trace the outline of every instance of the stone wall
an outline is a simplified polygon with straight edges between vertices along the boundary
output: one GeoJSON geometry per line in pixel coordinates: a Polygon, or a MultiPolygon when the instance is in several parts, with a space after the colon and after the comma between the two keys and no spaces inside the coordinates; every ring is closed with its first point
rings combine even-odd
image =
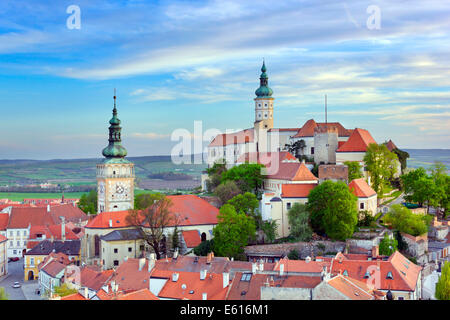
{"type": "Polygon", "coordinates": [[[306,288],[293,288],[271,287],[267,287],[263,286],[261,289],[261,300],[311,300],[312,293],[312,289],[306,288]]]}
{"type": "Polygon", "coordinates": [[[446,239],[447,235],[448,235],[449,229],[447,226],[443,225],[435,227],[433,226],[432,225],[429,231],[428,235],[430,238],[434,238],[437,240],[441,241],[445,239],[446,239]]]}
{"type": "Polygon", "coordinates": [[[417,258],[417,263],[422,265],[428,262],[428,258],[426,254],[428,251],[428,238],[427,234],[415,237],[405,233],[401,233],[402,238],[404,242],[408,245],[406,252],[411,256],[417,258]]]}

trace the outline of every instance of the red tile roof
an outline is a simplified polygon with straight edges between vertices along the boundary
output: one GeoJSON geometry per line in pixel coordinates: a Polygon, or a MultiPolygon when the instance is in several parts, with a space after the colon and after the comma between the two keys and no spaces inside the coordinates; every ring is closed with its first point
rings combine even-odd
{"type": "Polygon", "coordinates": [[[138,290],[136,291],[121,295],[116,299],[118,300],[159,300],[159,298],[157,297],[146,288],[144,289],[138,290]]]}
{"type": "Polygon", "coordinates": [[[72,222],[77,223],[81,221],[85,221],[88,220],[88,216],[80,209],[72,204],[60,204],[56,205],[51,205],[50,208],[50,213],[56,225],[57,224],[61,223],[60,215],[64,217],[66,222],[72,222]]]}
{"type": "Polygon", "coordinates": [[[319,179],[314,176],[304,163],[294,163],[280,162],[278,169],[276,173],[271,173],[266,177],[269,179],[285,180],[294,181],[316,181],[319,179]]]}
{"type": "Polygon", "coordinates": [[[365,283],[373,283],[376,287],[376,289],[386,290],[409,291],[414,291],[419,280],[419,275],[421,268],[410,261],[397,251],[386,261],[380,260],[365,261],[361,260],[349,260],[343,259],[341,263],[338,260],[334,259],[332,263],[332,274],[343,274],[346,270],[349,277],[365,283]],[[363,278],[368,270],[372,275],[370,279],[363,278]],[[374,281],[373,274],[378,274],[379,281],[374,281]],[[388,279],[387,276],[389,272],[392,274],[393,279],[388,279]]]}
{"type": "Polygon", "coordinates": [[[197,230],[191,230],[187,231],[182,231],[182,235],[188,249],[189,248],[193,248],[199,245],[201,242],[200,232],[197,230]]]}
{"type": "Polygon", "coordinates": [[[318,184],[283,184],[282,187],[282,192],[281,196],[284,198],[307,198],[311,190],[315,188],[318,184]]]}
{"type": "Polygon", "coordinates": [[[223,146],[233,144],[239,144],[253,142],[254,140],[254,130],[255,129],[251,128],[250,129],[246,129],[235,133],[224,134],[220,134],[215,137],[209,145],[209,147],[219,146],[223,146]]]}
{"type": "Polygon", "coordinates": [[[52,277],[55,277],[62,271],[66,268],[66,265],[61,263],[56,260],[52,260],[54,261],[51,261],[46,265],[42,268],[41,267],[40,271],[43,271],[52,277]]]}
{"type": "Polygon", "coordinates": [[[179,275],[176,282],[172,281],[172,276],[175,272],[160,270],[154,270],[151,277],[160,278],[167,278],[168,280],[157,296],[161,298],[166,298],[188,300],[202,300],[202,294],[207,293],[207,300],[225,300],[225,297],[228,290],[228,287],[223,288],[223,274],[207,273],[206,278],[201,281],[199,272],[176,272],[179,275]],[[183,283],[187,287],[183,290],[183,283]]]}
{"type": "Polygon", "coordinates": [[[386,147],[390,150],[389,151],[395,150],[393,149],[397,149],[397,147],[393,142],[392,140],[389,140],[387,144],[386,143],[386,147]]]}
{"type": "Polygon", "coordinates": [[[98,214],[91,220],[87,224],[84,228],[118,228],[129,227],[131,226],[126,220],[127,215],[128,217],[129,212],[127,209],[126,211],[104,212],[98,214]],[[109,224],[111,219],[112,225],[109,224]]]}
{"type": "Polygon", "coordinates": [[[9,214],[7,213],[0,213],[0,230],[6,231],[9,221],[9,214]]]}
{"type": "Polygon", "coordinates": [[[372,136],[368,131],[364,129],[356,128],[346,142],[335,151],[338,152],[366,152],[368,147],[370,143],[376,143],[372,136]]]}
{"type": "Polygon", "coordinates": [[[359,198],[367,198],[376,195],[376,193],[367,183],[364,178],[358,178],[360,179],[355,179],[350,182],[348,186],[349,186],[350,191],[359,198]]]}
{"type": "Polygon", "coordinates": [[[322,266],[319,262],[315,261],[311,261],[307,262],[304,260],[289,260],[288,258],[285,258],[281,259],[275,264],[274,271],[279,271],[280,269],[280,265],[283,264],[284,266],[284,272],[287,273],[295,272],[296,273],[318,273],[320,274],[323,270],[322,266]]]}
{"type": "Polygon", "coordinates": [[[35,207],[25,207],[23,208],[13,207],[11,211],[8,227],[8,229],[19,229],[28,228],[29,225],[33,226],[40,225],[50,225],[54,224],[54,222],[51,215],[47,212],[47,208],[35,207]]]}
{"type": "Polygon", "coordinates": [[[314,135],[314,129],[317,127],[333,126],[337,128],[338,130],[338,135],[339,137],[350,136],[350,132],[346,129],[338,122],[321,123],[317,123],[312,119],[310,119],[303,125],[293,137],[313,137],[314,135]]]}
{"type": "Polygon", "coordinates": [[[0,243],[3,242],[7,241],[8,239],[2,235],[0,235],[0,243]]]}
{"type": "Polygon", "coordinates": [[[364,283],[351,278],[340,275],[338,275],[328,281],[327,283],[334,288],[347,297],[351,300],[374,300],[374,297],[371,293],[372,290],[364,283]]]}
{"type": "Polygon", "coordinates": [[[151,272],[148,272],[148,260],[146,260],[141,270],[139,271],[139,259],[132,259],[130,258],[126,261],[122,262],[116,270],[113,276],[110,281],[114,281],[119,287],[119,291],[133,291],[148,288],[149,284],[148,282],[150,277],[151,272]]]}
{"type": "Polygon", "coordinates": [[[79,293],[78,292],[73,294],[72,294],[62,297],[61,296],[61,300],[89,300],[87,299],[79,293]]]}

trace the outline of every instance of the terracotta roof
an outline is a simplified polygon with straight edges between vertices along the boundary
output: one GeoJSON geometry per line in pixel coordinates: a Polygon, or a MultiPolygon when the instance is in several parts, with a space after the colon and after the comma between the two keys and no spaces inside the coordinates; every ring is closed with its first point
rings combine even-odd
{"type": "Polygon", "coordinates": [[[360,179],[355,179],[350,182],[348,186],[349,186],[350,191],[359,198],[367,198],[376,195],[376,193],[367,183],[364,178],[358,178],[360,179]]]}
{"type": "Polygon", "coordinates": [[[318,184],[283,184],[282,187],[282,192],[281,196],[284,198],[307,198],[311,190],[315,188],[318,184]]]}
{"type": "Polygon", "coordinates": [[[125,294],[124,294],[118,297],[117,300],[159,300],[159,298],[157,297],[146,288],[144,289],[139,290],[125,294]]]}
{"type": "Polygon", "coordinates": [[[348,139],[345,144],[344,144],[335,151],[338,152],[366,152],[368,147],[370,143],[376,143],[372,136],[368,131],[364,129],[356,128],[348,139]]]}
{"type": "Polygon", "coordinates": [[[61,223],[60,216],[64,217],[66,222],[72,222],[77,223],[81,221],[83,222],[84,221],[88,220],[88,216],[80,209],[72,204],[60,204],[56,205],[51,205],[50,208],[50,214],[51,214],[55,224],[57,224],[61,223]]]}
{"type": "Polygon", "coordinates": [[[7,213],[0,213],[0,230],[6,230],[9,222],[9,214],[7,213]]]}
{"type": "Polygon", "coordinates": [[[314,129],[317,127],[333,126],[337,128],[338,130],[338,135],[339,137],[350,136],[350,134],[349,130],[345,129],[339,122],[317,123],[312,119],[310,119],[303,125],[293,137],[313,137],[314,135],[314,129]]]}
{"type": "Polygon", "coordinates": [[[375,269],[379,274],[379,281],[375,281],[376,289],[386,290],[409,291],[414,291],[419,280],[419,273],[421,268],[410,261],[397,251],[386,261],[382,260],[374,260],[370,261],[362,260],[343,260],[340,262],[334,258],[332,265],[332,274],[343,274],[346,270],[348,277],[366,283],[373,280],[370,278],[364,278],[367,271],[375,272],[375,269]],[[388,279],[387,276],[389,272],[392,274],[392,279],[388,279]]]}
{"type": "Polygon", "coordinates": [[[364,283],[351,278],[340,275],[338,275],[333,278],[327,281],[328,284],[350,299],[353,300],[374,300],[374,296],[371,293],[371,291],[368,286],[364,283]]]}
{"type": "Polygon", "coordinates": [[[123,261],[116,270],[113,276],[109,281],[115,281],[119,287],[119,291],[133,291],[148,288],[149,284],[148,282],[150,277],[151,272],[148,272],[148,260],[146,260],[141,270],[139,270],[139,259],[133,259],[129,258],[127,261],[123,261]]]}
{"type": "Polygon", "coordinates": [[[281,259],[275,264],[274,271],[279,271],[280,269],[280,265],[283,264],[284,266],[284,272],[287,273],[291,272],[300,273],[322,273],[323,269],[321,264],[319,262],[315,261],[311,261],[307,262],[304,260],[289,260],[288,258],[284,258],[282,259],[281,259]]]}
{"type": "Polygon", "coordinates": [[[389,140],[386,145],[386,147],[387,147],[389,151],[391,151],[395,149],[398,149],[396,145],[394,144],[392,140],[389,140]]]}
{"type": "Polygon", "coordinates": [[[168,280],[159,293],[157,297],[185,300],[202,300],[202,294],[207,293],[207,300],[225,300],[225,297],[228,290],[228,287],[223,288],[223,274],[215,274],[208,272],[205,279],[201,280],[199,272],[176,272],[178,276],[178,281],[172,281],[172,276],[175,272],[169,271],[155,270],[152,274],[152,278],[167,278],[168,280]],[[183,289],[182,285],[186,285],[186,289],[183,289]]]}
{"type": "Polygon", "coordinates": [[[181,232],[185,243],[186,243],[187,248],[193,248],[198,246],[201,242],[200,232],[197,230],[189,230],[187,231],[183,231],[181,232]]]}
{"type": "Polygon", "coordinates": [[[319,179],[314,176],[304,163],[292,163],[280,162],[278,169],[276,173],[267,175],[267,179],[287,180],[292,181],[316,181],[319,179]]]}
{"type": "Polygon", "coordinates": [[[0,235],[0,243],[9,240],[7,238],[2,235],[0,235]]]}
{"type": "Polygon", "coordinates": [[[56,260],[52,260],[54,261],[51,261],[46,265],[42,268],[41,267],[40,271],[43,271],[52,277],[55,277],[62,271],[66,268],[66,265],[61,263],[56,260]]]}
{"type": "Polygon", "coordinates": [[[112,270],[101,271],[101,272],[97,271],[87,268],[83,268],[81,272],[81,282],[82,286],[86,287],[92,290],[97,291],[110,280],[113,275],[114,271],[112,270]]]}
{"type": "Polygon", "coordinates": [[[246,129],[235,133],[224,134],[220,134],[215,137],[209,145],[209,147],[219,146],[223,146],[233,144],[239,144],[253,142],[254,140],[254,130],[255,129],[251,128],[250,129],[246,129]]]}
{"type": "Polygon", "coordinates": [[[35,207],[25,207],[21,208],[17,207],[13,207],[11,211],[8,227],[8,229],[21,229],[28,228],[29,225],[33,226],[40,225],[53,225],[54,223],[51,215],[47,212],[47,208],[35,207]]]}
{"type": "Polygon", "coordinates": [[[84,297],[84,296],[77,292],[77,293],[72,294],[62,297],[61,296],[61,300],[89,300],[84,297]]]}
{"type": "Polygon", "coordinates": [[[283,132],[296,132],[300,129],[298,128],[272,128],[267,131],[269,132],[278,132],[276,131],[283,132]]]}
{"type": "MultiPolygon", "coordinates": [[[[215,207],[205,200],[195,195],[175,195],[166,197],[171,200],[172,204],[170,207],[170,211],[178,216],[179,220],[178,226],[204,225],[217,224],[217,216],[219,213],[219,209],[215,207]]],[[[84,228],[120,228],[131,227],[131,225],[125,220],[128,215],[128,209],[127,211],[103,212],[95,216],[84,228]],[[109,225],[110,219],[112,222],[112,226],[109,225]]],[[[175,222],[174,222],[168,226],[175,226],[175,222]]]]}
{"type": "MultiPolygon", "coordinates": [[[[62,240],[62,225],[52,225],[50,226],[32,226],[30,229],[29,241],[27,243],[27,247],[30,248],[35,247],[29,244],[32,243],[38,242],[43,239],[40,239],[37,241],[31,241],[34,239],[38,239],[37,237],[40,233],[40,235],[45,235],[45,239],[51,239],[52,235],[54,240],[62,240]]],[[[79,240],[79,238],[69,227],[65,226],[65,240],[79,240]]]]}

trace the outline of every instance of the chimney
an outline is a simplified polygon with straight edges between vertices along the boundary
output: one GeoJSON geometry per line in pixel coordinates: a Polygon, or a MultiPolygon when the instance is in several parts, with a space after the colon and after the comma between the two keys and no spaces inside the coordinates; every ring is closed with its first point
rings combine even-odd
{"type": "Polygon", "coordinates": [[[257,264],[256,263],[252,263],[252,274],[256,274],[257,268],[257,264]]]}
{"type": "Polygon", "coordinates": [[[178,250],[177,248],[174,252],[173,257],[174,260],[176,260],[178,256],[178,250]]]}
{"type": "Polygon", "coordinates": [[[259,264],[259,271],[262,272],[264,271],[264,263],[262,260],[259,264]]]}
{"type": "Polygon", "coordinates": [[[223,288],[226,288],[229,284],[229,274],[228,272],[224,272],[223,275],[223,288]]]}
{"type": "Polygon", "coordinates": [[[202,300],[207,300],[207,293],[202,293],[202,300]]]}
{"type": "Polygon", "coordinates": [[[128,256],[125,256],[124,259],[124,261],[127,261],[128,260],[128,256]]]}
{"type": "Polygon", "coordinates": [[[113,279],[113,281],[111,281],[111,292],[114,292],[116,283],[113,279]]]}
{"type": "Polygon", "coordinates": [[[200,270],[200,280],[204,280],[206,277],[207,271],[206,269],[204,270],[200,270]]]}
{"type": "Polygon", "coordinates": [[[379,256],[379,246],[373,246],[372,249],[372,258],[375,258],[379,256]]]}
{"type": "Polygon", "coordinates": [[[307,256],[305,259],[305,262],[308,263],[311,261],[311,257],[307,256]]]}
{"type": "Polygon", "coordinates": [[[173,273],[172,276],[172,280],[173,282],[177,282],[179,278],[179,273],[173,273]]]}
{"type": "Polygon", "coordinates": [[[151,272],[153,269],[155,265],[155,260],[153,259],[149,259],[148,262],[148,272],[151,272]]]}
{"type": "Polygon", "coordinates": [[[109,219],[109,227],[112,228],[112,219],[109,219]]]}
{"type": "Polygon", "coordinates": [[[50,212],[50,205],[48,203],[47,208],[47,212],[50,212]]]}
{"type": "Polygon", "coordinates": [[[284,264],[280,264],[280,268],[279,272],[280,276],[283,276],[284,274],[284,264]]]}
{"type": "Polygon", "coordinates": [[[207,254],[206,264],[210,264],[212,259],[211,253],[212,254],[211,252],[207,254]]]}
{"type": "Polygon", "coordinates": [[[62,220],[61,229],[61,238],[63,242],[66,240],[65,233],[65,218],[66,217],[62,216],[59,218],[62,220]]]}
{"type": "Polygon", "coordinates": [[[139,261],[139,270],[140,272],[143,268],[145,264],[146,260],[145,258],[140,258],[139,261]]]}

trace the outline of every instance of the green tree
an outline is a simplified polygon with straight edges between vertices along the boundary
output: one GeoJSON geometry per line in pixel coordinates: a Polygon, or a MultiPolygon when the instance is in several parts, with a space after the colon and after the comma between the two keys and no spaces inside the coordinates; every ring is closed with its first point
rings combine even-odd
{"type": "Polygon", "coordinates": [[[299,260],[299,254],[297,250],[293,249],[288,253],[288,255],[287,256],[289,260],[299,260]]]}
{"type": "Polygon", "coordinates": [[[319,233],[325,233],[332,239],[344,240],[353,235],[356,226],[358,222],[357,200],[356,196],[351,193],[347,185],[341,181],[334,182],[329,179],[320,184],[311,191],[308,197],[307,211],[310,213],[310,219],[313,230],[319,233]]]}
{"type": "Polygon", "coordinates": [[[252,217],[258,230],[260,230],[262,225],[262,218],[258,210],[259,206],[259,201],[253,193],[247,192],[246,193],[237,195],[230,199],[227,203],[231,205],[235,208],[237,212],[240,212],[252,217]]]}
{"type": "Polygon", "coordinates": [[[0,287],[0,301],[3,300],[8,300],[9,298],[8,294],[6,292],[4,287],[0,287]]]}
{"type": "Polygon", "coordinates": [[[435,297],[439,300],[450,300],[450,262],[445,262],[441,270],[441,274],[437,283],[436,284],[435,297]]]}
{"type": "Polygon", "coordinates": [[[244,247],[248,244],[249,240],[253,240],[255,236],[256,228],[254,220],[243,213],[238,213],[233,206],[229,204],[226,204],[221,207],[218,217],[218,223],[213,230],[214,240],[214,252],[216,256],[232,257],[237,260],[241,260],[245,259],[244,254],[244,247]]]}
{"type": "Polygon", "coordinates": [[[214,191],[214,195],[218,197],[222,205],[226,203],[231,199],[241,193],[240,189],[234,181],[227,181],[223,183],[222,183],[216,187],[214,191]]]}
{"type": "Polygon", "coordinates": [[[134,209],[139,210],[145,209],[149,207],[155,203],[156,202],[164,198],[164,195],[160,193],[141,193],[143,194],[136,195],[134,201],[134,209]]]}
{"type": "Polygon", "coordinates": [[[390,152],[386,145],[373,143],[368,146],[366,153],[364,157],[364,161],[371,178],[372,187],[377,194],[380,199],[384,192],[384,187],[393,177],[396,172],[396,161],[398,159],[395,153],[390,152]]]}
{"type": "Polygon", "coordinates": [[[198,256],[207,256],[207,254],[213,251],[214,245],[214,239],[212,239],[210,240],[202,241],[198,246],[194,248],[194,254],[198,256]]]}
{"type": "Polygon", "coordinates": [[[366,210],[360,210],[358,214],[358,224],[356,224],[360,227],[370,227],[375,220],[370,211],[366,210]]]}
{"type": "Polygon", "coordinates": [[[414,236],[418,236],[428,232],[429,220],[427,216],[412,213],[409,209],[399,204],[395,204],[391,206],[390,210],[383,218],[384,223],[389,224],[395,229],[401,232],[414,236]]]}
{"type": "Polygon", "coordinates": [[[303,151],[306,146],[305,140],[301,139],[289,144],[285,144],[285,150],[286,150],[296,157],[297,159],[302,160],[303,151]]]}
{"type": "Polygon", "coordinates": [[[172,234],[172,249],[175,250],[180,248],[180,242],[179,238],[180,236],[179,231],[177,226],[176,225],[172,234]]]}
{"type": "Polygon", "coordinates": [[[400,150],[400,149],[397,148],[391,151],[396,154],[399,161],[401,165],[401,172],[403,173],[405,170],[407,166],[407,160],[410,156],[408,152],[400,150]]]}
{"type": "Polygon", "coordinates": [[[259,197],[260,189],[262,187],[263,177],[262,170],[265,166],[261,164],[240,164],[242,165],[235,166],[228,170],[222,173],[222,183],[229,181],[234,181],[241,191],[241,193],[252,192],[259,197]]]}
{"type": "Polygon", "coordinates": [[[276,237],[276,233],[278,225],[277,224],[275,220],[270,220],[272,221],[263,221],[261,225],[261,230],[262,230],[264,234],[265,242],[269,243],[273,243],[275,241],[276,237]]]}
{"type": "Polygon", "coordinates": [[[206,170],[208,175],[208,179],[206,183],[207,184],[207,188],[209,192],[213,192],[218,185],[220,185],[222,178],[222,173],[226,171],[227,171],[225,159],[221,159],[217,161],[216,161],[211,168],[207,168],[206,170]]]}
{"type": "Polygon", "coordinates": [[[398,241],[394,238],[396,237],[389,237],[387,233],[385,233],[384,238],[380,241],[379,248],[379,253],[382,255],[390,256],[392,254],[398,249],[398,241]]]}
{"type": "Polygon", "coordinates": [[[350,182],[355,179],[361,178],[363,177],[362,172],[362,167],[359,162],[355,161],[347,161],[343,163],[348,167],[348,181],[350,182]]]}
{"type": "Polygon", "coordinates": [[[79,202],[78,201],[78,206],[81,210],[87,214],[97,214],[97,191],[95,190],[91,190],[90,192],[81,196],[79,202]]]}
{"type": "Polygon", "coordinates": [[[435,207],[441,208],[444,212],[444,217],[449,210],[450,188],[450,178],[447,174],[447,169],[445,165],[441,162],[435,162],[431,168],[429,169],[431,174],[431,178],[434,182],[434,187],[433,192],[430,203],[435,207]]]}
{"type": "Polygon", "coordinates": [[[295,203],[292,207],[288,212],[288,219],[290,227],[290,235],[294,237],[297,241],[310,241],[312,237],[312,231],[311,227],[309,223],[309,215],[305,204],[295,203]]]}
{"type": "Polygon", "coordinates": [[[77,293],[77,291],[78,290],[69,288],[67,284],[65,283],[64,283],[60,286],[54,287],[54,291],[55,295],[62,297],[72,294],[77,293]]]}

